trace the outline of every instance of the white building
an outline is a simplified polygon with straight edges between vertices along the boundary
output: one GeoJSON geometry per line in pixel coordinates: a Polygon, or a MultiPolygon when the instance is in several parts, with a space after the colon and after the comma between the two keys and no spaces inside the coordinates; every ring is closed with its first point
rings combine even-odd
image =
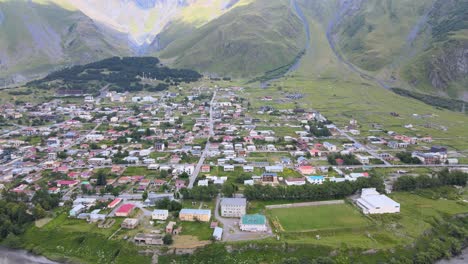
{"type": "Polygon", "coordinates": [[[285,179],[285,181],[286,185],[291,186],[298,186],[305,185],[306,183],[306,182],[305,178],[289,178],[285,179]]]}
{"type": "Polygon", "coordinates": [[[167,220],[167,219],[169,215],[169,211],[167,210],[154,210],[152,213],[152,219],[155,220],[167,220]]]}
{"type": "Polygon", "coordinates": [[[221,209],[221,216],[226,217],[241,217],[241,216],[246,214],[246,208],[247,202],[245,198],[223,198],[220,203],[221,209]]]}
{"type": "Polygon", "coordinates": [[[265,169],[266,172],[272,172],[276,173],[283,172],[284,168],[282,165],[275,165],[273,166],[266,166],[265,169]]]}
{"type": "Polygon", "coordinates": [[[333,144],[328,142],[324,142],[323,145],[327,150],[333,152],[337,151],[337,146],[333,144]]]}
{"type": "Polygon", "coordinates": [[[213,234],[213,238],[219,241],[220,240],[222,239],[223,231],[223,229],[219,227],[215,227],[214,230],[213,234]]]}
{"type": "Polygon", "coordinates": [[[400,213],[400,204],[396,202],[388,197],[377,192],[375,188],[366,188],[362,190],[361,197],[356,202],[358,206],[362,209],[364,214],[374,214],[395,213],[400,213]]]}
{"type": "Polygon", "coordinates": [[[206,180],[199,180],[198,182],[198,186],[208,186],[209,184],[209,180],[205,179],[206,180]]]}

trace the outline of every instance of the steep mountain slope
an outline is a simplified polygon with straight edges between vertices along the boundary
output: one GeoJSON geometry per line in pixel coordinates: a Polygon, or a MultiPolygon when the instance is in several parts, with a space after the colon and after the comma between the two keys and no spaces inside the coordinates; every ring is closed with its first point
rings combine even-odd
{"type": "Polygon", "coordinates": [[[468,62],[466,33],[468,29],[468,0],[384,0],[350,0],[340,1],[339,8],[348,10],[340,10],[344,15],[332,30],[338,50],[346,60],[370,75],[375,76],[385,87],[398,87],[441,96],[449,96],[468,99],[468,87],[466,83],[467,68],[468,62]]]}
{"type": "Polygon", "coordinates": [[[434,3],[433,9],[428,13],[428,24],[424,32],[431,37],[428,47],[405,66],[402,71],[403,78],[414,86],[422,90],[435,90],[440,93],[449,95],[453,97],[458,97],[468,101],[468,1],[464,0],[455,0],[441,1],[439,0],[434,3]]]}
{"type": "Polygon", "coordinates": [[[20,81],[34,77],[38,74],[42,74],[62,65],[78,63],[84,63],[108,57],[117,54],[125,55],[131,53],[126,36],[95,23],[89,18],[79,12],[67,9],[62,6],[55,5],[48,1],[35,2],[21,1],[0,1],[0,8],[2,15],[0,27],[0,78],[4,78],[5,82],[20,81]]]}
{"type": "Polygon", "coordinates": [[[160,35],[164,49],[160,53],[163,58],[172,61],[174,65],[183,67],[194,68],[200,71],[245,78],[259,75],[276,68],[292,63],[299,53],[304,49],[305,35],[301,21],[291,8],[289,1],[285,0],[276,1],[258,0],[250,4],[239,6],[222,16],[198,28],[188,25],[182,21],[177,21],[171,25],[160,35]],[[191,32],[182,38],[177,32],[191,32]]]}

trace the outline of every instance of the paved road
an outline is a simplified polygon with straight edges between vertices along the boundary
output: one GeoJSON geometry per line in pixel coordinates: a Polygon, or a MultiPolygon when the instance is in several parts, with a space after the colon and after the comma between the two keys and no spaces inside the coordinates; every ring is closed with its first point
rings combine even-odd
{"type": "MultiPolygon", "coordinates": [[[[210,146],[210,142],[208,138],[208,140],[204,150],[192,174],[189,181],[188,187],[189,189],[193,188],[196,179],[200,171],[202,166],[204,163],[209,151],[210,146]]],[[[210,103],[209,118],[208,127],[209,125],[209,138],[210,138],[215,135],[214,134],[213,113],[213,106],[217,91],[214,91],[213,96],[210,103]]]]}
{"type": "Polygon", "coordinates": [[[349,140],[364,147],[366,151],[370,154],[375,158],[380,160],[386,165],[391,165],[389,162],[379,156],[376,151],[371,149],[365,145],[360,143],[357,139],[354,138],[349,135],[344,131],[338,128],[337,129],[341,134],[341,135],[345,137],[349,140]]]}

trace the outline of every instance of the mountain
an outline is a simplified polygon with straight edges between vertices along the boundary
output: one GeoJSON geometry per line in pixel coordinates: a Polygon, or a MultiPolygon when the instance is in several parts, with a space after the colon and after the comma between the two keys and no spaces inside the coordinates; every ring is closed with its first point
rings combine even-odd
{"type": "Polygon", "coordinates": [[[419,0],[415,1],[405,0],[349,0],[339,6],[344,15],[334,28],[334,35],[338,49],[345,59],[367,74],[374,76],[387,86],[403,88],[423,93],[428,93],[439,96],[448,96],[468,100],[468,88],[466,76],[468,75],[468,0],[419,0]]]}
{"type": "Polygon", "coordinates": [[[67,5],[59,5],[46,1],[10,1],[0,0],[0,78],[4,78],[5,82],[19,82],[39,76],[64,65],[90,62],[95,60],[109,57],[115,54],[131,54],[132,50],[128,44],[126,35],[96,23],[82,13],[72,9],[67,8],[67,5]]]}
{"type": "Polygon", "coordinates": [[[257,75],[261,75],[270,70],[292,63],[298,55],[304,49],[305,37],[304,30],[300,20],[291,8],[289,2],[285,0],[275,1],[259,0],[250,4],[236,8],[217,19],[213,20],[201,27],[197,28],[178,20],[172,24],[159,37],[163,40],[161,57],[172,61],[176,66],[194,68],[204,72],[211,72],[229,76],[247,78],[257,75]],[[180,33],[186,35],[181,37],[180,33]]]}
{"type": "Polygon", "coordinates": [[[291,74],[320,76],[335,75],[344,78],[365,78],[386,89],[403,89],[415,95],[422,94],[438,97],[456,98],[468,101],[468,29],[467,20],[468,0],[222,0],[0,0],[0,78],[17,81],[29,79],[67,65],[81,64],[113,56],[157,56],[167,65],[194,69],[200,72],[241,78],[247,80],[279,76],[286,73],[291,74]]]}

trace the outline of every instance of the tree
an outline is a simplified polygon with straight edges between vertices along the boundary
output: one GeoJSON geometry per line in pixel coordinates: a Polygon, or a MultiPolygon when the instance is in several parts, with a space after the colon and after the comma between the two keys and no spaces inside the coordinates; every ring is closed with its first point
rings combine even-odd
{"type": "Polygon", "coordinates": [[[185,179],[189,178],[189,176],[187,172],[184,172],[180,174],[179,177],[183,179],[185,179]]]}
{"type": "Polygon", "coordinates": [[[97,173],[97,183],[96,181],[97,186],[103,186],[107,185],[106,177],[105,173],[101,170],[100,169],[97,173]]]}
{"type": "Polygon", "coordinates": [[[144,191],[142,195],[143,202],[144,201],[148,198],[148,192],[146,191],[144,191]]]}
{"type": "Polygon", "coordinates": [[[67,157],[67,156],[66,152],[59,152],[57,155],[58,158],[61,159],[66,159],[67,157]]]}
{"type": "Polygon", "coordinates": [[[225,183],[222,187],[221,193],[222,192],[224,196],[228,197],[232,197],[237,190],[237,186],[231,183],[225,183]]]}
{"type": "Polygon", "coordinates": [[[44,210],[40,204],[38,204],[34,207],[33,212],[33,216],[35,220],[36,218],[36,220],[44,218],[47,214],[45,210],[44,210]]]}
{"type": "Polygon", "coordinates": [[[168,234],[166,234],[163,238],[163,243],[166,245],[170,245],[174,242],[173,241],[172,235],[168,234]]]}
{"type": "Polygon", "coordinates": [[[165,170],[161,170],[160,173],[160,177],[162,178],[166,178],[168,176],[168,172],[165,170]]]}

